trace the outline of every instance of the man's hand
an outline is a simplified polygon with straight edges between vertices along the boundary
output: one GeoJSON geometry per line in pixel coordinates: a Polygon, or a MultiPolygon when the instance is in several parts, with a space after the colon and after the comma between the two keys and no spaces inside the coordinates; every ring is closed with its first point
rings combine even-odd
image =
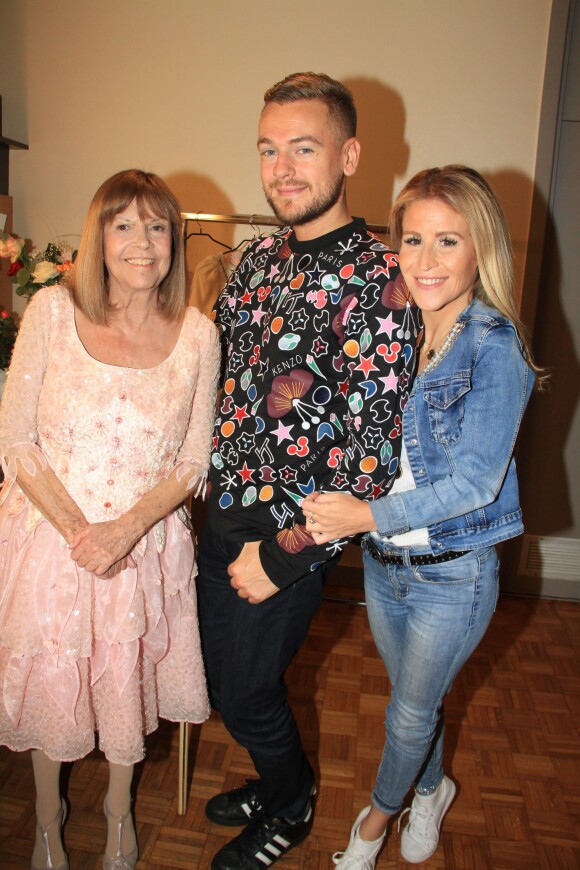
{"type": "Polygon", "coordinates": [[[238,558],[228,566],[228,572],[231,578],[231,586],[237,590],[239,596],[246,599],[252,604],[257,604],[262,602],[279,592],[279,587],[273,584],[263,570],[259,555],[260,541],[246,542],[238,558]]]}

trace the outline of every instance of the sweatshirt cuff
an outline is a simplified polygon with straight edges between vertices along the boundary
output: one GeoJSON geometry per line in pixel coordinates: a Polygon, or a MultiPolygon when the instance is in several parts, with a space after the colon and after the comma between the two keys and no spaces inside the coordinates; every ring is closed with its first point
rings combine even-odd
{"type": "Polygon", "coordinates": [[[275,538],[261,541],[259,549],[260,562],[265,573],[273,584],[280,589],[288,587],[298,580],[311,574],[316,567],[326,562],[331,562],[338,559],[340,552],[347,545],[349,538],[340,542],[340,548],[333,552],[329,552],[326,545],[308,547],[301,551],[290,553],[283,551],[275,538]]]}
{"type": "Polygon", "coordinates": [[[280,589],[290,586],[303,572],[296,577],[291,576],[287,566],[281,563],[279,556],[279,547],[276,541],[268,540],[262,540],[259,549],[259,557],[264,571],[272,583],[280,589]]]}

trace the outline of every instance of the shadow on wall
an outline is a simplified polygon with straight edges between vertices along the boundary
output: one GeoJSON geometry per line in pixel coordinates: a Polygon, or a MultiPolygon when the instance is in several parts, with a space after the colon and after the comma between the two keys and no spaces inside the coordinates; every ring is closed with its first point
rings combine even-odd
{"type": "MultiPolygon", "coordinates": [[[[516,286],[522,288],[528,241],[530,204],[532,200],[533,190],[533,183],[530,178],[516,170],[504,170],[496,172],[488,172],[480,170],[493,189],[498,198],[508,223],[514,254],[514,263],[516,286]]],[[[523,308],[523,302],[521,298],[519,307],[523,308]]]]}
{"type": "MultiPolygon", "coordinates": [[[[164,179],[168,186],[177,197],[184,212],[227,214],[233,213],[233,204],[224,192],[208,177],[188,172],[169,174],[164,179]]],[[[191,234],[186,245],[186,260],[190,291],[195,270],[202,260],[225,249],[208,237],[209,235],[223,243],[227,247],[233,247],[235,225],[222,223],[206,222],[199,224],[189,221],[186,233],[191,234]]]]}
{"type": "Polygon", "coordinates": [[[533,347],[537,362],[549,369],[550,379],[545,390],[532,396],[524,424],[519,454],[520,485],[526,532],[535,535],[551,535],[566,534],[575,523],[570,500],[570,482],[564,459],[580,393],[580,366],[571,329],[562,302],[562,287],[561,256],[553,222],[548,218],[540,283],[533,332],[533,347]]]}
{"type": "Polygon", "coordinates": [[[364,217],[368,223],[386,224],[393,198],[394,181],[397,176],[405,176],[409,162],[410,149],[405,140],[405,129],[406,115],[403,101],[400,95],[389,87],[374,79],[357,79],[342,80],[354,95],[358,116],[358,129],[357,136],[361,143],[361,160],[356,174],[348,181],[348,201],[351,214],[364,217]]]}
{"type": "MultiPolygon", "coordinates": [[[[522,424],[517,453],[518,479],[526,535],[566,535],[574,523],[570,493],[572,484],[565,461],[565,454],[574,420],[580,389],[580,366],[571,329],[562,300],[562,279],[561,256],[557,237],[547,204],[538,190],[533,188],[534,208],[541,209],[546,218],[546,231],[542,252],[534,250],[528,255],[542,262],[539,283],[534,270],[526,274],[521,303],[522,317],[532,338],[532,346],[536,362],[548,370],[550,377],[545,390],[533,393],[522,424]]],[[[486,176],[497,191],[512,227],[510,207],[515,205],[514,192],[522,188],[517,173],[497,176],[486,176]]],[[[517,576],[522,537],[505,543],[503,558],[505,579],[517,576]]],[[[542,578],[526,577],[527,594],[540,593],[542,586],[542,578]]]]}

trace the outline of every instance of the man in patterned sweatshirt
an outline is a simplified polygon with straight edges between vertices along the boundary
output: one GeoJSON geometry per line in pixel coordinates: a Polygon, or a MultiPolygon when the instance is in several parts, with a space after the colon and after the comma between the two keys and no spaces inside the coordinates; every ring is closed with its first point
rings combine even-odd
{"type": "Polygon", "coordinates": [[[214,308],[223,339],[225,363],[222,397],[214,434],[207,527],[200,549],[198,581],[202,638],[211,698],[231,734],[250,754],[259,778],[209,800],[205,812],[214,823],[247,827],[214,856],[211,870],[256,870],[270,865],[309,834],[313,819],[313,777],[287,700],[283,674],[304,640],[322,595],[324,581],[348,540],[316,546],[300,507],[303,497],[315,490],[342,490],[373,500],[387,493],[398,471],[402,414],[413,372],[417,339],[417,311],[400,275],[396,256],[368,231],[363,220],[350,217],[346,200],[346,179],[356,171],[361,147],[356,138],[356,109],[348,88],[324,75],[298,72],[266,92],[258,139],[262,183],[269,204],[286,227],[252,243],[214,308]]]}

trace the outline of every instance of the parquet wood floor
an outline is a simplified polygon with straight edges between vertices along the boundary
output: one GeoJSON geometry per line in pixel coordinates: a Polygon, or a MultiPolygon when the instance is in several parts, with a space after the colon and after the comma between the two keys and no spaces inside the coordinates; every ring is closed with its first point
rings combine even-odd
{"type": "MultiPolygon", "coordinates": [[[[438,851],[424,866],[428,870],[574,870],[580,869],[580,659],[580,604],[561,601],[502,597],[488,634],[459,677],[447,702],[447,768],[458,784],[458,795],[448,814],[438,851]]],[[[384,704],[390,688],[369,631],[365,608],[326,600],[316,618],[307,642],[287,675],[293,704],[307,750],[319,770],[320,784],[315,826],[308,840],[277,865],[283,870],[329,870],[331,852],[346,846],[353,817],[368,799],[383,741],[384,704]]],[[[190,793],[186,816],[176,814],[178,727],[167,722],[149,739],[147,760],[138,771],[136,811],[141,855],[137,870],[177,870],[181,868],[209,868],[212,855],[233,833],[210,823],[204,815],[204,802],[216,792],[239,785],[253,770],[245,752],[233,744],[216,714],[200,728],[193,728],[190,750],[190,793]]],[[[104,819],[100,811],[107,784],[107,767],[97,752],[68,769],[67,793],[73,805],[65,836],[73,870],[101,868],[99,856],[104,844],[104,819]]],[[[0,749],[0,868],[10,870],[29,867],[34,828],[34,790],[28,752],[18,755],[0,749]]],[[[404,868],[395,824],[378,861],[378,870],[404,868]]]]}

